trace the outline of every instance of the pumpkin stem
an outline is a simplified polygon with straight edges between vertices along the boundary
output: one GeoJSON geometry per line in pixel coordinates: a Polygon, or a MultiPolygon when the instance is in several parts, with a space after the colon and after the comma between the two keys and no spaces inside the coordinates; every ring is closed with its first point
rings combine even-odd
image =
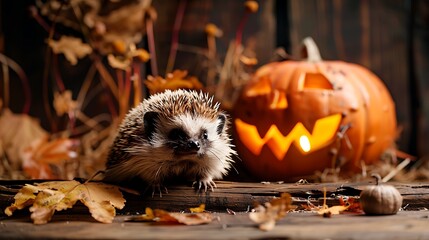
{"type": "Polygon", "coordinates": [[[307,37],[303,40],[302,45],[303,43],[302,52],[302,57],[307,59],[307,61],[312,62],[317,62],[322,61],[322,59],[318,48],[314,40],[310,37],[307,37]]]}
{"type": "Polygon", "coordinates": [[[375,173],[370,176],[376,179],[376,185],[378,186],[380,184],[381,180],[381,176],[379,174],[375,173]]]}

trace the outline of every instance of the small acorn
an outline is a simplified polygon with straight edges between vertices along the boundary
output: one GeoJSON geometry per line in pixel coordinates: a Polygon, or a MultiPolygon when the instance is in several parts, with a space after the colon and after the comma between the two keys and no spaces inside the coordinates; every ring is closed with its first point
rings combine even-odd
{"type": "Polygon", "coordinates": [[[402,206],[403,198],[399,192],[396,188],[390,185],[380,185],[381,177],[377,173],[372,175],[376,180],[376,185],[367,187],[361,192],[360,196],[360,200],[361,206],[364,212],[368,215],[389,215],[396,214],[401,207],[402,206]]]}

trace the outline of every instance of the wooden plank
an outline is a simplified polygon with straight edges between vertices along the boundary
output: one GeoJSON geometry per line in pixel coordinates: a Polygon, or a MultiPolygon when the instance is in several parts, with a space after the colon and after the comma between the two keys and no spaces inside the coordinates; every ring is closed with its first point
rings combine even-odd
{"type": "Polygon", "coordinates": [[[34,225],[24,218],[6,219],[0,219],[0,239],[352,239],[429,239],[429,234],[427,230],[429,211],[408,212],[406,211],[390,216],[372,217],[359,214],[347,214],[337,215],[330,218],[323,218],[315,213],[288,213],[286,217],[280,220],[272,231],[265,232],[258,229],[255,224],[250,221],[247,214],[230,215],[223,213],[213,213],[218,219],[206,225],[192,226],[152,224],[139,222],[124,222],[127,216],[118,216],[113,224],[101,224],[83,216],[58,215],[54,217],[53,221],[45,225],[34,225]]]}
{"type": "MultiPolygon", "coordinates": [[[[288,183],[270,183],[270,184],[218,181],[216,191],[198,194],[190,185],[169,186],[169,193],[160,197],[156,194],[153,198],[150,192],[140,196],[125,193],[127,201],[125,209],[120,211],[112,224],[102,224],[95,221],[83,205],[77,205],[72,209],[56,213],[51,222],[45,225],[33,225],[30,220],[28,211],[18,211],[11,217],[6,217],[2,211],[0,215],[0,239],[129,239],[265,239],[269,238],[294,239],[360,239],[364,236],[371,239],[424,239],[429,238],[429,232],[427,226],[429,215],[429,183],[392,183],[401,193],[407,210],[427,208],[420,211],[400,211],[397,215],[373,217],[354,213],[335,215],[328,219],[320,216],[313,212],[292,212],[282,219],[272,231],[266,232],[260,231],[254,223],[249,220],[248,213],[249,208],[255,201],[262,202],[268,201],[283,192],[288,192],[293,196],[294,204],[306,203],[308,199],[315,204],[321,205],[324,187],[329,197],[328,205],[338,204],[337,196],[357,196],[360,192],[370,182],[356,183],[292,184],[288,183]],[[193,226],[155,224],[138,222],[125,222],[129,215],[141,214],[146,207],[159,208],[172,211],[185,211],[190,207],[196,206],[201,203],[205,203],[208,211],[214,212],[216,220],[207,225],[193,226]],[[237,215],[225,214],[227,207],[237,213],[237,215]],[[308,231],[310,227],[318,231],[308,231]]],[[[33,181],[0,181],[0,209],[10,204],[16,191],[26,183],[33,183],[33,181]]]]}
{"type": "MultiPolygon", "coordinates": [[[[269,184],[219,181],[214,192],[209,191],[204,193],[198,193],[189,185],[184,185],[172,186],[168,188],[168,194],[163,194],[161,198],[157,193],[153,197],[151,192],[147,192],[142,195],[135,195],[128,193],[124,193],[127,201],[126,206],[120,213],[131,213],[144,212],[145,207],[157,208],[172,211],[181,211],[186,210],[191,207],[195,207],[202,203],[206,204],[206,209],[212,211],[225,212],[229,209],[239,212],[243,212],[248,210],[257,202],[263,203],[268,201],[286,191],[291,194],[296,205],[309,201],[317,205],[321,205],[323,196],[323,189],[326,187],[328,199],[328,205],[335,205],[339,204],[338,196],[348,196],[357,197],[362,189],[367,185],[372,183],[334,183],[312,184],[296,184],[284,183],[280,184],[274,183],[269,184]]],[[[410,210],[429,208],[429,183],[393,183],[404,197],[403,206],[410,210]]],[[[0,201],[0,208],[3,209],[13,202],[13,197],[17,190],[26,183],[31,183],[31,181],[0,181],[0,201]],[[15,189],[14,193],[11,189],[15,189]]],[[[72,209],[78,213],[87,212],[87,208],[78,206],[72,209]]]]}

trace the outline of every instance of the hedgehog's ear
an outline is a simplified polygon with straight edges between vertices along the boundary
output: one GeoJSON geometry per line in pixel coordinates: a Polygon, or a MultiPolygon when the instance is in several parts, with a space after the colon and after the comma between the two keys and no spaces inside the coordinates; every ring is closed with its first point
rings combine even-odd
{"type": "Polygon", "coordinates": [[[217,128],[217,133],[220,135],[223,131],[225,127],[226,121],[226,115],[224,113],[220,113],[218,116],[218,123],[219,121],[217,128]]]}
{"type": "Polygon", "coordinates": [[[155,112],[146,112],[144,115],[144,134],[146,138],[150,140],[152,138],[156,128],[156,122],[158,121],[159,117],[159,113],[155,112]]]}

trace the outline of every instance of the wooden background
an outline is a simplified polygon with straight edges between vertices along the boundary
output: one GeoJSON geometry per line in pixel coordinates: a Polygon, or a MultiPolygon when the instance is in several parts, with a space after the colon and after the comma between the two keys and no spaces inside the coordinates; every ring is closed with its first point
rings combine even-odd
{"type": "MultiPolygon", "coordinates": [[[[429,1],[423,0],[261,0],[258,13],[251,15],[244,31],[244,43],[255,51],[260,65],[270,61],[276,47],[284,47],[290,54],[297,54],[302,39],[307,36],[313,37],[319,46],[323,58],[329,60],[338,59],[363,65],[373,71],[384,81],[396,103],[399,136],[397,142],[399,149],[419,157],[429,156],[429,1]]],[[[164,75],[171,39],[171,31],[179,4],[185,4],[186,8],[179,36],[179,44],[200,47],[206,47],[204,28],[207,23],[212,22],[219,26],[225,33],[218,41],[218,56],[224,56],[228,44],[234,37],[236,29],[242,15],[244,0],[153,0],[153,6],[157,9],[158,19],[155,25],[155,36],[160,74],[164,75]]],[[[34,1],[1,1],[0,33],[2,34],[0,50],[8,56],[18,62],[31,80],[33,105],[30,114],[43,119],[41,81],[43,73],[43,65],[47,34],[29,15],[27,9],[34,1]]],[[[201,74],[201,57],[189,52],[178,51],[175,69],[189,69],[191,75],[201,74]]],[[[66,65],[64,69],[70,76],[62,76],[68,89],[78,89],[81,83],[78,79],[84,64],[89,64],[83,60],[76,69],[66,65]]],[[[22,105],[22,91],[17,80],[12,85],[12,109],[18,112],[22,105]]]]}
{"type": "MultiPolygon", "coordinates": [[[[259,12],[251,17],[245,31],[244,43],[252,46],[256,53],[260,64],[270,61],[276,47],[284,47],[290,54],[297,55],[303,38],[310,36],[314,38],[320,49],[323,58],[329,60],[337,59],[360,64],[370,69],[382,79],[391,93],[396,105],[398,125],[398,138],[397,142],[399,149],[422,158],[429,154],[429,22],[429,1],[419,0],[308,0],[304,1],[296,0],[281,1],[268,0],[260,2],[259,12]]],[[[180,43],[205,46],[203,30],[206,23],[213,22],[223,29],[225,35],[219,40],[220,52],[225,51],[228,43],[233,37],[243,11],[242,6],[243,1],[227,1],[186,1],[187,7],[180,36],[180,43]]],[[[171,37],[171,24],[168,20],[174,20],[175,12],[180,1],[172,2],[163,0],[154,2],[154,7],[167,14],[160,14],[157,31],[158,46],[167,46],[171,37]]],[[[190,56],[179,52],[178,57],[185,60],[178,61],[177,68],[196,69],[198,62],[190,56]]],[[[168,49],[161,49],[163,57],[167,55],[168,49]]],[[[161,57],[160,67],[165,63],[161,57]]]]}

